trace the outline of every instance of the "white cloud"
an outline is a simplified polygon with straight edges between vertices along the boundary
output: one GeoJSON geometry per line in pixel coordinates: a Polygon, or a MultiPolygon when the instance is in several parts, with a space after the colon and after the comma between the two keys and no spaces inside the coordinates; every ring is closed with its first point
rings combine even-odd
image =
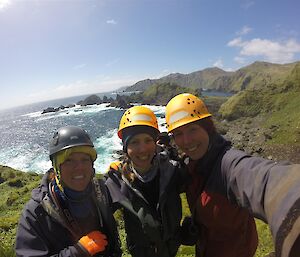
{"type": "Polygon", "coordinates": [[[255,38],[249,41],[244,41],[240,38],[237,38],[230,41],[227,45],[231,47],[236,47],[241,48],[239,53],[240,57],[247,56],[249,57],[254,56],[260,56],[264,58],[264,60],[276,63],[285,63],[290,62],[294,60],[295,54],[300,53],[300,43],[296,42],[293,38],[286,41],[279,42],[266,39],[255,38]]]}
{"type": "Polygon", "coordinates": [[[113,19],[109,19],[111,20],[107,20],[106,23],[109,24],[115,25],[118,23],[113,19]]]}
{"type": "Polygon", "coordinates": [[[218,59],[213,65],[214,67],[223,68],[224,67],[223,62],[223,60],[222,59],[218,59]]]}
{"type": "Polygon", "coordinates": [[[229,71],[228,72],[235,70],[233,68],[229,67],[225,67],[223,61],[223,60],[224,59],[220,58],[218,59],[214,62],[212,66],[215,67],[219,68],[225,71],[229,71]]]}
{"type": "Polygon", "coordinates": [[[242,8],[247,9],[248,9],[256,3],[253,1],[249,1],[247,0],[242,4],[242,8]]]}
{"type": "Polygon", "coordinates": [[[62,84],[52,88],[53,89],[46,89],[42,91],[32,93],[28,95],[28,98],[31,99],[31,102],[41,101],[53,99],[79,95],[84,94],[88,91],[89,87],[88,83],[81,81],[77,81],[67,84],[62,84]]]}
{"type": "Polygon", "coordinates": [[[84,81],[80,80],[65,84],[56,85],[49,89],[49,88],[42,91],[36,92],[30,94],[24,99],[26,103],[30,103],[39,101],[43,101],[61,98],[81,95],[112,91],[124,86],[128,86],[132,85],[142,79],[138,78],[127,77],[113,78],[106,76],[99,75],[92,81],[84,81]]]}
{"type": "Polygon", "coordinates": [[[252,31],[253,29],[252,28],[247,26],[243,26],[241,30],[236,33],[238,35],[245,35],[252,31]]]}
{"type": "Polygon", "coordinates": [[[234,46],[241,47],[242,47],[244,43],[243,44],[242,39],[243,38],[239,37],[237,38],[236,38],[232,40],[227,43],[227,46],[234,47],[234,46]]]}
{"type": "Polygon", "coordinates": [[[0,0],[0,11],[5,9],[9,7],[8,6],[12,4],[12,1],[10,0],[0,0]]]}
{"type": "Polygon", "coordinates": [[[87,66],[87,64],[86,63],[82,63],[82,64],[77,65],[72,68],[75,70],[81,69],[87,66]]]}
{"type": "Polygon", "coordinates": [[[85,90],[89,88],[89,86],[86,82],[80,81],[75,81],[74,83],[66,84],[59,85],[59,86],[53,89],[54,94],[56,95],[73,94],[78,95],[85,90]]]}

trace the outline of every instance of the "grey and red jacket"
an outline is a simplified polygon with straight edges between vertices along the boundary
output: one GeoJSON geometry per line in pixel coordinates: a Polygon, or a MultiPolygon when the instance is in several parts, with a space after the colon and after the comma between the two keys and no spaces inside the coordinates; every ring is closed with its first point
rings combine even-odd
{"type": "Polygon", "coordinates": [[[275,244],[276,257],[288,257],[300,256],[300,165],[286,162],[279,163],[262,158],[249,155],[244,152],[231,148],[230,143],[217,134],[210,138],[211,142],[208,152],[200,161],[189,163],[190,182],[187,187],[187,199],[200,233],[196,248],[196,256],[215,257],[249,257],[254,256],[257,245],[257,233],[253,217],[258,218],[269,224],[275,244]]]}
{"type": "MultiPolygon", "coordinates": [[[[86,218],[82,218],[79,223],[70,224],[71,218],[67,219],[63,213],[66,213],[66,209],[64,209],[53,200],[53,195],[50,193],[51,183],[49,179],[50,172],[47,172],[43,177],[40,185],[32,191],[31,198],[24,208],[19,221],[16,238],[15,249],[17,257],[86,257],[90,256],[86,250],[79,246],[78,241],[81,237],[87,234],[89,229],[98,230],[107,235],[108,245],[105,251],[93,256],[112,257],[121,257],[120,243],[115,222],[110,204],[110,199],[106,188],[103,181],[94,178],[92,185],[92,196],[93,207],[89,210],[93,219],[92,222],[86,218]],[[77,225],[82,224],[81,229],[77,225]],[[86,231],[82,232],[82,226],[86,231]]],[[[86,210],[78,210],[83,213],[86,210]]]]}
{"type": "Polygon", "coordinates": [[[155,158],[158,163],[157,168],[158,169],[156,177],[150,184],[154,187],[150,191],[153,195],[157,195],[157,201],[149,201],[142,190],[148,185],[141,185],[142,182],[136,181],[136,183],[128,181],[121,172],[111,169],[107,174],[106,184],[109,190],[113,204],[116,209],[122,209],[125,226],[127,247],[130,253],[134,257],[170,257],[175,256],[180,245],[181,238],[180,229],[180,223],[182,215],[182,210],[179,185],[182,181],[175,162],[170,161],[166,155],[159,153],[155,158]],[[156,207],[152,204],[156,202],[156,207]]]}

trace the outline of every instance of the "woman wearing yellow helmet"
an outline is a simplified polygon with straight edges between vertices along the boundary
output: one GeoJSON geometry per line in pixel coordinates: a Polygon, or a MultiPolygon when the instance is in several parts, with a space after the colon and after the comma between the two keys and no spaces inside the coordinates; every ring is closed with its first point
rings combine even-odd
{"type": "Polygon", "coordinates": [[[181,205],[179,186],[182,180],[179,176],[180,173],[177,167],[177,163],[170,161],[165,153],[156,153],[156,142],[159,132],[157,120],[154,114],[149,108],[142,106],[134,106],[126,111],[121,118],[118,133],[119,138],[122,140],[125,157],[125,161],[111,164],[107,177],[106,185],[109,189],[112,200],[116,208],[122,208],[127,238],[126,238],[128,250],[133,257],[168,257],[175,256],[181,242],[180,223],[182,210],[181,205]]]}
{"type": "Polygon", "coordinates": [[[269,223],[274,239],[276,256],[298,256],[300,251],[300,165],[294,165],[286,163],[278,163],[258,157],[251,156],[244,152],[233,149],[230,142],[217,133],[210,114],[202,100],[192,94],[180,94],[171,99],[166,107],[166,119],[168,131],[172,133],[176,144],[189,158],[187,173],[191,176],[186,189],[187,199],[195,222],[200,232],[196,246],[196,257],[250,257],[254,256],[258,242],[256,227],[253,216],[269,223]]]}

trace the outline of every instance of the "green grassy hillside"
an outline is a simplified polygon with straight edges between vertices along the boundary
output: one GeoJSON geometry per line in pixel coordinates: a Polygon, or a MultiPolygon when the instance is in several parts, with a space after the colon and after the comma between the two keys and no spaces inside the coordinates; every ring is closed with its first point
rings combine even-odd
{"type": "Polygon", "coordinates": [[[221,107],[219,111],[224,119],[233,120],[243,117],[252,117],[261,116],[264,120],[262,126],[269,127],[275,127],[277,128],[270,143],[295,144],[300,144],[300,63],[296,63],[284,80],[279,80],[275,83],[271,83],[265,86],[261,84],[251,88],[241,91],[227,100],[221,107]]]}
{"type": "Polygon", "coordinates": [[[279,64],[275,64],[264,62],[256,62],[238,70],[234,73],[230,82],[230,87],[232,90],[237,92],[241,90],[248,89],[259,89],[267,87],[273,84],[280,84],[286,80],[286,79],[297,64],[298,63],[283,64],[285,65],[279,64]]]}
{"type": "Polygon", "coordinates": [[[238,92],[247,89],[255,90],[267,87],[284,82],[295,67],[299,62],[284,64],[277,64],[265,62],[255,62],[234,72],[228,72],[215,67],[193,72],[188,74],[173,73],[159,79],[148,79],[138,82],[132,86],[126,88],[125,91],[144,91],[151,86],[155,84],[172,83],[180,86],[194,89],[198,89],[202,88],[222,91],[231,92],[238,92]]]}
{"type": "MultiPolygon", "coordinates": [[[[211,68],[207,68],[203,70],[190,73],[191,74],[181,74],[177,73],[171,74],[160,79],[156,82],[156,84],[161,83],[165,83],[169,82],[177,84],[181,86],[196,89],[204,88],[207,89],[213,89],[222,88],[222,85],[224,85],[224,81],[218,79],[220,78],[227,77],[231,75],[231,72],[227,72],[222,70],[222,69],[215,67],[211,68]]],[[[226,91],[226,86],[225,89],[226,91]]]]}
{"type": "Polygon", "coordinates": [[[24,205],[30,198],[30,194],[33,188],[34,188],[39,184],[41,177],[40,175],[33,173],[26,173],[12,169],[8,167],[4,166],[0,166],[0,243],[0,256],[3,257],[14,256],[12,250],[11,251],[14,241],[18,222],[21,211],[24,205]]]}
{"type": "Polygon", "coordinates": [[[171,83],[161,83],[159,84],[154,84],[150,86],[143,92],[137,94],[133,94],[129,96],[127,96],[127,102],[137,102],[145,104],[160,105],[166,105],[170,99],[176,95],[181,93],[188,92],[193,94],[197,94],[197,91],[193,89],[188,88],[179,86],[179,85],[171,83]]]}

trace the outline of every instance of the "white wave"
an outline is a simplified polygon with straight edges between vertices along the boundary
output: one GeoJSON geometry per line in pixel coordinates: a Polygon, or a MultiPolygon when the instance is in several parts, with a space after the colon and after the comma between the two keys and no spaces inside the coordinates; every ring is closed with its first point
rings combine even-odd
{"type": "MultiPolygon", "coordinates": [[[[51,167],[51,163],[48,156],[48,150],[43,145],[33,144],[33,142],[24,143],[24,139],[21,142],[15,141],[15,143],[8,148],[2,148],[0,152],[0,163],[22,171],[31,171],[43,173],[51,167]]],[[[117,134],[117,128],[113,128],[104,135],[99,137],[95,142],[95,147],[98,153],[98,157],[94,165],[97,173],[98,172],[104,173],[107,169],[110,163],[119,157],[115,152],[122,149],[122,143],[117,134]]],[[[84,107],[77,105],[74,107],[70,108],[54,113],[41,114],[41,112],[33,112],[22,115],[34,120],[53,119],[60,116],[80,115],[90,113],[95,113],[113,109],[117,110],[120,108],[110,107],[106,107],[105,103],[100,105],[93,105],[84,107]]],[[[157,117],[160,131],[166,131],[164,114],[165,110],[165,106],[157,106],[145,105],[154,112],[157,117]]]]}
{"type": "Polygon", "coordinates": [[[165,118],[162,118],[158,117],[157,120],[158,120],[158,124],[160,132],[167,132],[166,121],[165,123],[165,118]]]}
{"type": "Polygon", "coordinates": [[[31,146],[27,145],[28,146],[19,146],[12,149],[5,149],[1,150],[0,157],[0,163],[18,170],[27,171],[31,171],[39,173],[43,173],[51,167],[51,163],[49,159],[48,155],[45,150],[40,147],[41,146],[35,145],[31,146]]]}
{"type": "Polygon", "coordinates": [[[114,107],[106,106],[109,104],[105,103],[102,103],[104,104],[94,105],[90,105],[86,106],[76,105],[73,107],[63,109],[56,112],[51,112],[43,114],[41,113],[43,112],[35,112],[22,115],[22,116],[26,116],[32,118],[38,118],[38,120],[44,120],[51,119],[59,117],[73,116],[77,116],[82,114],[95,113],[112,109],[117,109],[114,107]]]}
{"type": "Polygon", "coordinates": [[[38,161],[34,161],[33,163],[28,169],[32,171],[38,171],[36,172],[42,171],[42,173],[46,172],[48,170],[52,167],[52,162],[51,164],[50,158],[49,160],[47,155],[47,160],[41,157],[38,158],[42,158],[38,161]]]}
{"type": "Polygon", "coordinates": [[[147,105],[143,105],[145,106],[152,110],[155,114],[164,114],[165,112],[165,106],[159,106],[147,105]]]}
{"type": "Polygon", "coordinates": [[[142,105],[146,107],[147,107],[153,111],[157,118],[159,128],[160,132],[164,132],[168,130],[167,129],[165,123],[165,106],[160,106],[146,105],[142,105]]]}
{"type": "Polygon", "coordinates": [[[117,129],[113,129],[103,136],[99,137],[95,142],[95,147],[97,151],[98,155],[94,165],[95,168],[97,173],[105,173],[110,163],[118,159],[118,157],[115,153],[119,150],[122,150],[122,143],[120,139],[118,138],[117,133],[117,129]]]}
{"type": "Polygon", "coordinates": [[[41,112],[33,112],[31,113],[20,115],[24,117],[36,118],[41,116],[42,115],[41,112]]]}

